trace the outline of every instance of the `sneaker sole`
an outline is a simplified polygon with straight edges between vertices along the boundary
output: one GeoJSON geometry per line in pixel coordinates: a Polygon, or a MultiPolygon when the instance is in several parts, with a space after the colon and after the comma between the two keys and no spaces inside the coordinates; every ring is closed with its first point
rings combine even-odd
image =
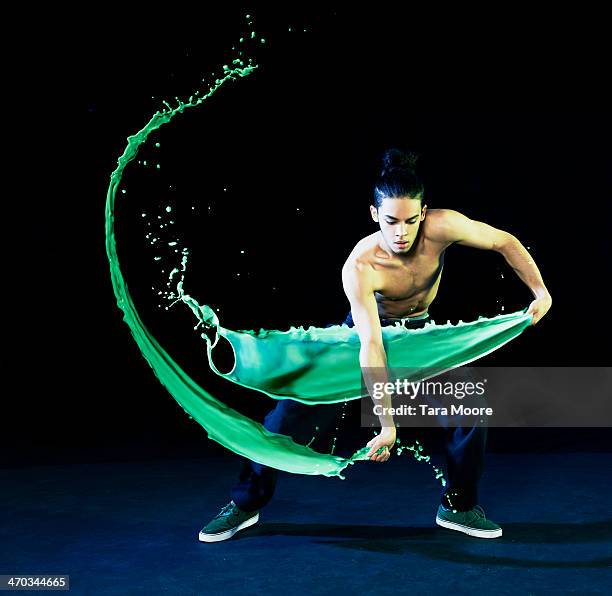
{"type": "Polygon", "coordinates": [[[471,536],[482,538],[496,538],[502,536],[502,530],[501,528],[493,530],[483,530],[474,528],[446,520],[437,516],[436,519],[436,523],[441,527],[461,532],[471,536]]]}
{"type": "Polygon", "coordinates": [[[213,534],[207,534],[200,531],[199,536],[199,541],[206,542],[214,542],[226,540],[232,537],[236,533],[241,530],[253,525],[258,522],[259,518],[259,512],[256,515],[246,520],[234,528],[219,533],[213,534]]]}

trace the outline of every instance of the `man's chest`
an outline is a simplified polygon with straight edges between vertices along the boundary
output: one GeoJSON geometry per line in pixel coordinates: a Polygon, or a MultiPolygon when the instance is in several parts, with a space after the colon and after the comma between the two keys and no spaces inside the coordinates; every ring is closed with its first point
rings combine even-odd
{"type": "Polygon", "coordinates": [[[443,265],[443,253],[439,255],[420,255],[405,263],[393,263],[387,266],[379,265],[374,266],[375,291],[388,300],[399,300],[408,299],[431,289],[439,280],[443,265]]]}

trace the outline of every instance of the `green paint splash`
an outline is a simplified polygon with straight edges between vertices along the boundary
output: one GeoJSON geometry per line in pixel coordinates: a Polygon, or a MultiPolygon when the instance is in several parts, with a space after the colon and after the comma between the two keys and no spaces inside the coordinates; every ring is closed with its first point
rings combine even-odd
{"type": "MultiPolygon", "coordinates": [[[[348,458],[316,452],[305,445],[295,443],[290,437],[270,432],[260,424],[237,412],[214,397],[190,378],[162,347],[144,324],[137,311],[122,273],[118,256],[115,233],[115,204],[123,173],[127,165],[135,159],[141,146],[150,134],[186,110],[199,106],[228,82],[251,75],[259,67],[249,58],[247,66],[242,59],[235,59],[232,67],[224,65],[224,75],[202,96],[197,90],[186,103],[177,98],[178,105],[174,108],[164,101],[165,108],[156,112],[143,128],[127,139],[128,143],[111,176],[106,198],[105,215],[105,239],[113,290],[125,321],[142,354],[162,384],[187,413],[207,431],[208,437],[232,451],[253,461],[292,473],[345,477],[340,472],[356,461],[369,459],[366,455],[370,448],[365,446],[348,458]]],[[[182,292],[183,276],[177,286],[180,300],[192,309],[200,323],[210,326],[219,324],[211,308],[198,302],[182,292]]],[[[407,448],[418,460],[428,460],[418,444],[407,448]]],[[[188,250],[184,249],[180,271],[184,274],[188,250]]],[[[261,332],[274,334],[282,332],[261,330],[261,332]]],[[[180,272],[176,268],[171,273],[171,277],[180,272]]]]}
{"type": "Polygon", "coordinates": [[[236,453],[256,462],[289,472],[305,474],[319,474],[342,477],[341,471],[358,459],[369,459],[364,455],[369,449],[364,447],[348,459],[316,452],[308,447],[296,443],[289,437],[268,431],[262,425],[235,411],[216,399],[189,377],[161,346],[145,325],[135,307],[121,269],[117,251],[114,216],[117,194],[125,167],[135,159],[141,146],[152,132],[158,129],[186,110],[199,106],[228,82],[251,75],[258,67],[250,58],[248,66],[239,58],[235,67],[226,67],[224,76],[216,80],[207,93],[196,98],[194,93],[186,103],[178,99],[178,105],[173,107],[164,101],[165,109],[157,111],[143,128],[127,139],[127,145],[110,177],[105,206],[105,242],[113,290],[119,307],[123,312],[123,318],[140,350],[162,384],[179,404],[207,431],[208,437],[236,453]]]}

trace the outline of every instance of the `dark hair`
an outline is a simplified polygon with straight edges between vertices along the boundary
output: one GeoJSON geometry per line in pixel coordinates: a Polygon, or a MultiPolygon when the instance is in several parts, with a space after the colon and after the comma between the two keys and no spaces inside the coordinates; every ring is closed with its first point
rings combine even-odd
{"type": "Polygon", "coordinates": [[[384,198],[401,198],[406,197],[423,199],[424,185],[416,170],[416,164],[419,159],[419,155],[411,151],[404,151],[393,148],[385,151],[382,160],[383,166],[374,186],[374,202],[376,209],[380,207],[384,198]]]}

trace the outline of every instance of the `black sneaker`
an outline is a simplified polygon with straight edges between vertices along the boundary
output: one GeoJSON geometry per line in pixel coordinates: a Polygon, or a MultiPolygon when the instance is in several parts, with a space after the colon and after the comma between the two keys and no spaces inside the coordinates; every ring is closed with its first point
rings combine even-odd
{"type": "Polygon", "coordinates": [[[211,542],[222,541],[230,538],[237,532],[257,523],[259,519],[259,511],[247,512],[243,511],[232,501],[223,507],[219,513],[199,532],[199,540],[205,542],[211,542]]]}

